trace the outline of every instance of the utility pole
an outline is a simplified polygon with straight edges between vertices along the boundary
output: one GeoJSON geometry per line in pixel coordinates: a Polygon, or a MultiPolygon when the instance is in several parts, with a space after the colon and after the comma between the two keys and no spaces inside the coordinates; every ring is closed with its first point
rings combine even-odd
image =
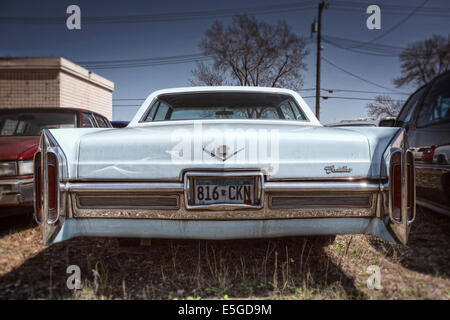
{"type": "Polygon", "coordinates": [[[316,78],[316,116],[320,121],[320,73],[321,67],[320,69],[321,63],[321,32],[322,16],[322,12],[325,6],[326,9],[326,5],[324,0],[319,3],[318,10],[318,27],[314,21],[312,28],[312,32],[317,32],[317,45],[316,78]]]}

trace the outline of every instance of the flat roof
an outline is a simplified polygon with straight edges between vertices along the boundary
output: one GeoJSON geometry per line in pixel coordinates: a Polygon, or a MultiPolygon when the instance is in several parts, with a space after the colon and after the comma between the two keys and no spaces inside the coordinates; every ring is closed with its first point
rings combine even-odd
{"type": "Polygon", "coordinates": [[[43,70],[54,69],[63,71],[102,87],[110,91],[114,91],[114,83],[107,79],[80,66],[62,57],[2,57],[0,60],[0,71],[5,70],[31,70],[29,69],[43,70]]]}

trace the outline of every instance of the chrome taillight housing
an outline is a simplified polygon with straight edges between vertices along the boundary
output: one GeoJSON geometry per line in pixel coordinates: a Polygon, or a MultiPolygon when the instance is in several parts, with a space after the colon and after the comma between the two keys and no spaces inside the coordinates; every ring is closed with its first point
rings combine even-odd
{"type": "Polygon", "coordinates": [[[34,215],[36,222],[40,224],[42,220],[42,187],[41,164],[41,152],[37,152],[35,155],[34,160],[34,215]]]}
{"type": "Polygon", "coordinates": [[[43,213],[46,212],[46,222],[49,224],[55,223],[58,219],[58,163],[57,156],[53,152],[49,151],[44,147],[42,151],[37,152],[34,159],[34,169],[35,179],[34,190],[35,194],[34,198],[35,214],[35,219],[38,223],[42,223],[43,213]]]}
{"type": "Polygon", "coordinates": [[[57,176],[57,159],[55,154],[51,153],[47,153],[47,170],[48,202],[48,223],[56,222],[58,214],[58,209],[57,176]]]}
{"type": "Polygon", "coordinates": [[[391,219],[395,222],[402,222],[403,218],[402,211],[406,212],[405,216],[408,222],[412,222],[415,215],[415,187],[414,164],[414,158],[412,152],[408,151],[405,152],[401,151],[397,151],[391,155],[390,166],[390,187],[391,209],[391,219]]]}

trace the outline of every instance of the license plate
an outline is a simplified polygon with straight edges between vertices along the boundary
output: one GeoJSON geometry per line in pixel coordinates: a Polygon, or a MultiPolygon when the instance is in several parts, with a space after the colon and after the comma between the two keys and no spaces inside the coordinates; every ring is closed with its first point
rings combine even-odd
{"type": "Polygon", "coordinates": [[[255,205],[255,177],[243,177],[195,177],[193,183],[193,193],[192,193],[194,205],[231,204],[250,205],[255,205]]]}

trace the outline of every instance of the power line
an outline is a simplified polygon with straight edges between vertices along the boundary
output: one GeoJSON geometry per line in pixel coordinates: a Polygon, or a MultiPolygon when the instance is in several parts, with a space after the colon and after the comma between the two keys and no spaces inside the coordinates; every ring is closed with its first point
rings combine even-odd
{"type": "Polygon", "coordinates": [[[376,56],[397,57],[405,48],[398,47],[387,45],[380,44],[372,45],[366,45],[367,43],[361,41],[332,36],[325,35],[323,38],[324,42],[332,45],[338,48],[362,54],[372,55],[376,56]],[[365,45],[365,48],[352,49],[355,47],[361,45],[365,45]]]}
{"type": "MultiPolygon", "coordinates": [[[[374,98],[356,97],[351,97],[333,96],[325,96],[321,95],[320,97],[323,99],[337,99],[356,100],[369,101],[373,101],[376,99],[374,98]]],[[[113,105],[113,107],[139,107],[142,105],[135,105],[129,104],[131,105],[113,105]]],[[[305,99],[308,98],[314,98],[317,96],[303,96],[301,97],[305,99]]],[[[398,101],[405,101],[403,100],[395,100],[398,101]]]]}
{"type": "Polygon", "coordinates": [[[153,57],[149,58],[131,59],[109,60],[105,60],[83,61],[75,61],[80,64],[86,65],[95,64],[93,65],[104,64],[127,63],[153,62],[154,61],[166,60],[184,58],[192,58],[205,57],[205,55],[201,53],[195,53],[191,54],[177,55],[171,56],[153,57]]]}
{"type": "MultiPolygon", "coordinates": [[[[300,2],[238,8],[180,12],[169,12],[153,14],[149,14],[108,16],[83,16],[83,24],[112,24],[135,23],[160,22],[203,19],[227,17],[244,13],[258,15],[280,13],[315,9],[315,1],[302,1],[300,2]]],[[[4,16],[0,18],[0,24],[64,24],[68,16],[46,17],[8,17],[4,16]]],[[[336,1],[332,3],[331,9],[339,11],[365,11],[367,3],[354,2],[350,1],[336,1]]],[[[442,17],[450,15],[450,8],[431,7],[425,8],[419,7],[413,14],[420,15],[442,17]]],[[[383,13],[392,14],[402,14],[414,8],[410,6],[390,5],[383,4],[383,13]]]]}
{"type": "MultiPolygon", "coordinates": [[[[319,96],[323,99],[327,100],[330,99],[337,99],[354,100],[369,101],[373,101],[376,99],[374,98],[354,97],[349,97],[331,96],[321,96],[323,95],[319,96]]],[[[305,96],[301,98],[314,98],[317,96],[305,96]]],[[[401,101],[402,102],[406,100],[395,100],[397,101],[401,101]]]]}
{"type": "MultiPolygon", "coordinates": [[[[398,95],[405,95],[409,96],[411,94],[405,93],[396,92],[388,91],[389,92],[383,91],[377,91],[357,90],[345,89],[325,88],[321,88],[321,91],[330,92],[338,92],[359,93],[363,93],[380,94],[384,94],[389,95],[387,94],[398,95]]],[[[143,101],[147,98],[144,97],[142,98],[114,98],[111,100],[116,101],[143,101]]],[[[306,91],[313,91],[316,89],[314,88],[303,88],[305,89],[300,89],[299,92],[306,91]]],[[[305,98],[310,96],[301,96],[305,98]]],[[[138,105],[134,105],[132,106],[136,106],[138,105]]]]}
{"type": "MultiPolygon", "coordinates": [[[[351,1],[335,1],[331,3],[330,8],[331,9],[339,11],[347,11],[360,12],[366,9],[368,5],[367,1],[366,3],[351,1]]],[[[450,7],[422,7],[413,14],[417,15],[430,16],[443,17],[447,17],[450,13],[450,7]]],[[[409,13],[417,7],[411,6],[397,5],[385,4],[379,5],[382,9],[383,14],[400,14],[409,13]]]]}
{"type": "Polygon", "coordinates": [[[191,55],[185,55],[164,57],[148,58],[141,59],[119,60],[100,61],[78,62],[77,63],[86,67],[90,69],[109,69],[128,68],[141,67],[156,66],[176,64],[184,63],[197,62],[203,61],[211,59],[211,56],[207,56],[200,54],[193,54],[191,55]]]}
{"type": "Polygon", "coordinates": [[[362,54],[375,56],[390,57],[398,57],[398,55],[396,54],[389,54],[377,53],[369,51],[365,51],[342,46],[334,42],[327,39],[324,39],[323,41],[335,47],[346,50],[351,52],[358,53],[362,54]]]}
{"type": "MultiPolygon", "coordinates": [[[[155,22],[164,22],[178,20],[189,20],[226,17],[244,13],[257,15],[258,14],[269,14],[314,9],[314,1],[300,1],[302,2],[280,4],[249,7],[226,9],[222,9],[198,11],[193,11],[174,13],[175,12],[152,14],[147,14],[120,16],[83,16],[83,24],[111,24],[132,23],[155,22]]],[[[0,24],[56,24],[65,23],[67,16],[62,17],[0,17],[0,24]]]]}
{"type": "Polygon", "coordinates": [[[384,94],[388,94],[401,95],[405,95],[409,96],[411,94],[406,93],[396,92],[388,91],[390,92],[372,91],[359,90],[341,89],[322,89],[322,90],[330,92],[329,91],[335,92],[333,91],[340,92],[350,92],[363,93],[367,93],[384,94]]]}
{"type": "MultiPolygon", "coordinates": [[[[355,100],[372,101],[376,100],[374,98],[370,98],[354,97],[348,97],[330,96],[320,96],[324,99],[338,99],[355,100]]],[[[403,100],[397,100],[400,101],[405,101],[403,100]]]]}
{"type": "Polygon", "coordinates": [[[327,59],[323,57],[321,58],[326,62],[339,70],[352,76],[360,80],[368,83],[381,88],[391,91],[392,89],[385,87],[369,80],[363,78],[357,75],[342,68],[336,65],[327,59]]]}
{"type": "MultiPolygon", "coordinates": [[[[337,48],[361,54],[376,56],[389,57],[397,57],[401,55],[404,50],[407,50],[407,48],[388,45],[376,44],[368,45],[364,48],[352,49],[355,45],[364,44],[366,43],[356,40],[343,38],[331,36],[324,36],[323,41],[337,48]]],[[[441,51],[437,50],[432,53],[432,55],[438,55],[448,52],[444,50],[441,51]]],[[[422,56],[422,54],[416,53],[417,56],[422,56]]],[[[424,57],[428,57],[428,54],[423,54],[424,57]]]]}
{"type": "Polygon", "coordinates": [[[422,3],[413,10],[405,17],[402,19],[396,24],[383,33],[371,40],[367,42],[354,47],[350,47],[353,49],[362,47],[374,42],[384,37],[393,31],[410,18],[428,2],[428,0],[424,0],[422,3]]]}

